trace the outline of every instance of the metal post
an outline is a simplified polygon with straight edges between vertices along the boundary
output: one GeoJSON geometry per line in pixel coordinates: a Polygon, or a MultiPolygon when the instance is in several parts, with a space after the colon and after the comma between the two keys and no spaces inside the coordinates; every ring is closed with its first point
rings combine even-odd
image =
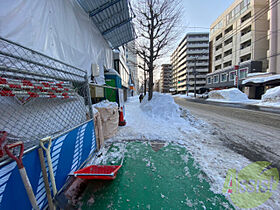
{"type": "Polygon", "coordinates": [[[90,93],[90,89],[88,79],[87,73],[85,76],[86,88],[85,86],[86,90],[85,89],[86,93],[86,97],[88,102],[89,109],[89,113],[90,119],[93,119],[93,115],[92,102],[90,93]]]}
{"type": "Polygon", "coordinates": [[[195,60],[194,69],[194,73],[193,71],[194,75],[194,96],[196,99],[196,65],[197,59],[196,56],[194,60],[195,60]]]}

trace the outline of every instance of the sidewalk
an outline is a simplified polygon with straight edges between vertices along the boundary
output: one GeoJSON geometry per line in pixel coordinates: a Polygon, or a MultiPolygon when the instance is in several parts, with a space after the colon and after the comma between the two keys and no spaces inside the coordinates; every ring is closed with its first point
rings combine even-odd
{"type": "Polygon", "coordinates": [[[223,195],[213,193],[210,189],[209,181],[206,176],[198,167],[191,156],[184,147],[174,144],[155,143],[145,142],[127,142],[125,143],[114,143],[105,156],[110,158],[102,160],[101,164],[117,164],[119,160],[115,153],[121,155],[124,144],[126,144],[126,149],[124,163],[115,180],[111,181],[90,181],[82,197],[82,202],[80,207],[83,209],[131,209],[135,208],[146,209],[207,209],[211,208],[220,209],[234,209],[223,195]]]}
{"type": "MultiPolygon", "coordinates": [[[[96,164],[116,164],[120,162],[122,151],[126,145],[124,164],[115,180],[111,182],[90,182],[81,198],[80,206],[84,209],[96,208],[101,209],[110,208],[108,209],[154,208],[174,209],[195,208],[199,209],[206,208],[224,209],[234,207],[229,203],[230,197],[222,195],[222,191],[227,171],[232,168],[239,170],[251,163],[248,159],[225,146],[221,134],[217,129],[191,115],[188,110],[179,107],[170,95],[155,94],[151,102],[144,99],[140,106],[138,97],[129,98],[125,106],[125,118],[127,122],[126,126],[120,127],[118,133],[113,138],[106,141],[106,147],[101,158],[97,160],[96,164]]],[[[260,207],[265,208],[276,207],[279,194],[275,193],[272,198],[260,207]]]]}

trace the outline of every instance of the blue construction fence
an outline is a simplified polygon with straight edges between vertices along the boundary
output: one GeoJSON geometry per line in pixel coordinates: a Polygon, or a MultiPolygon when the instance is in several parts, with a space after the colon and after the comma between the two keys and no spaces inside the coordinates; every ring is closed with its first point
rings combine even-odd
{"type": "MultiPolygon", "coordinates": [[[[68,178],[68,174],[80,168],[80,167],[90,156],[94,154],[97,148],[94,126],[94,121],[90,120],[76,127],[53,139],[51,149],[51,156],[52,162],[56,185],[58,191],[62,189],[65,183],[68,178]]],[[[16,161],[12,161],[0,167],[0,209],[32,209],[17,166],[16,161]]],[[[47,198],[42,173],[38,151],[39,146],[24,154],[23,159],[23,163],[31,184],[38,204],[41,210],[47,206],[47,198]]],[[[46,167],[48,172],[48,164],[45,156],[46,167]]]]}

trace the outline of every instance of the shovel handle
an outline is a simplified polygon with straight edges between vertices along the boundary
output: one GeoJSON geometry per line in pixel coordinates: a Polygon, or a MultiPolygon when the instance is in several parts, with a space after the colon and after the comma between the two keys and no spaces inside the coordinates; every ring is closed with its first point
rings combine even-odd
{"type": "Polygon", "coordinates": [[[50,152],[51,144],[52,140],[51,137],[47,137],[40,140],[40,145],[46,152],[50,152]],[[44,143],[47,142],[48,140],[48,144],[47,149],[44,145],[44,143]]]}
{"type": "Polygon", "coordinates": [[[3,149],[4,148],[3,145],[6,140],[7,134],[7,132],[5,131],[0,131],[0,135],[2,135],[0,139],[0,158],[3,157],[4,154],[3,149]]]}
{"type": "Polygon", "coordinates": [[[6,144],[4,147],[5,151],[6,151],[7,155],[16,161],[19,169],[20,169],[24,167],[23,164],[22,159],[24,150],[24,146],[22,141],[19,141],[12,144],[8,144],[10,145],[6,144]],[[17,157],[13,154],[12,153],[10,150],[14,148],[16,148],[17,147],[21,147],[20,149],[20,153],[18,157],[17,157]]]}
{"type": "Polygon", "coordinates": [[[2,143],[6,140],[7,134],[7,132],[5,131],[0,131],[0,135],[1,133],[2,135],[0,139],[0,146],[2,146],[2,143]]]}

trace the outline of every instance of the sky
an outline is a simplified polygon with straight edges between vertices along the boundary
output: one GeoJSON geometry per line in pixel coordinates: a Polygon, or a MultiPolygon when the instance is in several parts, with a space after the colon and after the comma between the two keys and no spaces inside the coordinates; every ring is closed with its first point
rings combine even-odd
{"type": "MultiPolygon", "coordinates": [[[[176,47],[180,42],[183,38],[186,33],[189,32],[201,32],[201,31],[205,32],[205,31],[209,32],[210,30],[210,26],[229,6],[235,1],[233,0],[182,0],[183,8],[184,11],[181,23],[179,27],[180,28],[182,27],[183,32],[180,37],[178,37],[176,45],[175,43],[175,48],[171,50],[170,54],[174,51],[176,47]]],[[[169,62],[169,55],[167,58],[163,58],[160,62],[169,62]]],[[[156,75],[155,75],[158,80],[159,75],[158,75],[159,70],[156,75]]]]}

